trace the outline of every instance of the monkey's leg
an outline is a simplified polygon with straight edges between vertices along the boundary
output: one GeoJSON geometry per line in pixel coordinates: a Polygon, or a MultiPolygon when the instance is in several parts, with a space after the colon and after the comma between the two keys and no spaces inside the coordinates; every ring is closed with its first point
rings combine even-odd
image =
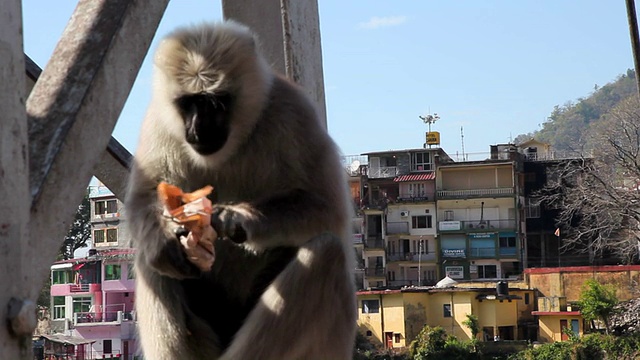
{"type": "Polygon", "coordinates": [[[182,286],[178,280],[162,276],[149,269],[136,267],[136,313],[140,343],[145,359],[164,360],[182,359],[187,360],[214,359],[218,357],[220,353],[217,337],[208,325],[188,311],[185,305],[186,301],[182,286]]]}
{"type": "Polygon", "coordinates": [[[351,275],[351,252],[334,236],[326,234],[315,237],[300,248],[297,255],[278,276],[265,291],[228,348],[220,359],[351,359],[356,326],[356,307],[354,286],[351,275]]]}

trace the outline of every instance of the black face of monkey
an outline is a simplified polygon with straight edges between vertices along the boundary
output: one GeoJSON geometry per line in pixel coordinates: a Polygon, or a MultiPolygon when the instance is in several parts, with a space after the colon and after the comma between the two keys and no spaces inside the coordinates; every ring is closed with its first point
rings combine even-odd
{"type": "Polygon", "coordinates": [[[222,148],[226,142],[229,134],[229,113],[231,98],[228,94],[219,95],[205,94],[184,95],[176,100],[176,105],[184,121],[185,127],[185,133],[187,142],[201,155],[209,155],[214,153],[222,148]]]}

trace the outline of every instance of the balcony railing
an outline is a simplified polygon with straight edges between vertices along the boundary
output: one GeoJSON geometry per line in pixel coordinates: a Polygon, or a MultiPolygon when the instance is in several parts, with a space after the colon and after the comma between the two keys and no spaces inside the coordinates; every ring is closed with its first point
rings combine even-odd
{"type": "Polygon", "coordinates": [[[496,249],[494,248],[472,248],[474,247],[470,248],[470,252],[469,256],[472,257],[490,257],[492,258],[496,256],[496,249]]]}
{"type": "Polygon", "coordinates": [[[516,228],[516,219],[502,219],[500,220],[464,220],[444,221],[440,221],[438,225],[438,229],[440,232],[459,231],[468,231],[472,232],[476,231],[497,230],[512,230],[516,228]]]}
{"type": "Polygon", "coordinates": [[[125,321],[134,321],[134,312],[112,311],[108,311],[106,312],[80,312],[74,313],[74,325],[84,324],[107,323],[117,323],[119,324],[125,321]]]}
{"type": "Polygon", "coordinates": [[[394,177],[399,174],[398,173],[398,168],[396,167],[381,167],[375,168],[369,167],[368,172],[368,177],[371,178],[387,178],[394,177]]]}
{"type": "Polygon", "coordinates": [[[365,275],[369,277],[385,277],[385,268],[383,267],[376,267],[372,268],[366,268],[365,271],[365,275]]]}
{"type": "Polygon", "coordinates": [[[517,253],[517,248],[515,247],[500,247],[499,250],[499,254],[502,256],[515,256],[517,253]]]}
{"type": "Polygon", "coordinates": [[[409,224],[406,220],[401,222],[387,222],[387,231],[386,231],[388,235],[401,234],[409,234],[409,224]]]}
{"type": "Polygon", "coordinates": [[[428,261],[435,261],[436,257],[435,253],[424,253],[420,254],[416,252],[408,252],[404,253],[387,253],[387,261],[391,262],[392,261],[412,261],[416,262],[421,261],[427,262],[428,261]]]}
{"type": "Polygon", "coordinates": [[[514,187],[509,187],[507,188],[498,188],[478,189],[456,190],[441,190],[437,191],[437,195],[438,199],[453,198],[483,197],[489,196],[493,197],[506,196],[512,196],[514,193],[514,187]]]}

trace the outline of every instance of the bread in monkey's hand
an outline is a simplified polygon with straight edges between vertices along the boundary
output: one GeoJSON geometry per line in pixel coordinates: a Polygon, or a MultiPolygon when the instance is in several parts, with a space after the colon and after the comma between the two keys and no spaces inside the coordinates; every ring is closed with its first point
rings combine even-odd
{"type": "Polygon", "coordinates": [[[202,271],[206,271],[210,270],[215,258],[213,243],[217,236],[216,232],[211,225],[211,218],[212,206],[211,202],[207,197],[213,190],[213,186],[206,186],[200,189],[190,193],[185,193],[178,187],[162,181],[157,188],[158,197],[164,208],[164,216],[169,218],[174,222],[183,226],[189,233],[185,236],[179,236],[179,239],[184,248],[188,259],[202,271]]]}

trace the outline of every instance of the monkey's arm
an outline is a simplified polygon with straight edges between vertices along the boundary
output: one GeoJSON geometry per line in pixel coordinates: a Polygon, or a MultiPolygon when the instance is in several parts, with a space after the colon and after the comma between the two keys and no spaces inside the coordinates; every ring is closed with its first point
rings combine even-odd
{"type": "Polygon", "coordinates": [[[176,234],[179,225],[162,215],[163,210],[157,196],[156,187],[156,182],[144,177],[141,171],[134,165],[126,202],[126,207],[128,215],[128,223],[133,243],[137,249],[137,255],[141,263],[146,265],[151,269],[163,275],[179,279],[200,276],[200,271],[194,264],[190,262],[176,234]]]}
{"type": "Polygon", "coordinates": [[[278,246],[300,246],[316,235],[326,232],[332,232],[337,236],[343,236],[344,222],[349,220],[346,209],[335,209],[344,203],[333,198],[329,195],[322,196],[317,193],[299,189],[279,193],[253,202],[244,202],[232,204],[218,204],[213,206],[212,225],[220,237],[226,237],[238,243],[243,243],[254,250],[258,250],[278,246]]]}

